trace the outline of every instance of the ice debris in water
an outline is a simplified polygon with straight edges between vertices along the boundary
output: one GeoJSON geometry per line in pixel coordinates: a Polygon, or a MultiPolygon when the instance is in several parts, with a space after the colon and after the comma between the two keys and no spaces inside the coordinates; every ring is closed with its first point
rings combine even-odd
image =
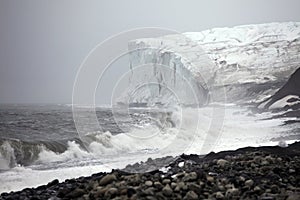
{"type": "Polygon", "coordinates": [[[287,141],[282,140],[278,142],[278,146],[283,147],[287,147],[288,146],[286,142],[287,141]]]}
{"type": "Polygon", "coordinates": [[[162,167],[160,170],[161,172],[166,173],[172,168],[170,167],[162,167]]]}
{"type": "Polygon", "coordinates": [[[178,167],[183,167],[184,166],[184,162],[180,162],[179,164],[178,162],[178,167]]]}

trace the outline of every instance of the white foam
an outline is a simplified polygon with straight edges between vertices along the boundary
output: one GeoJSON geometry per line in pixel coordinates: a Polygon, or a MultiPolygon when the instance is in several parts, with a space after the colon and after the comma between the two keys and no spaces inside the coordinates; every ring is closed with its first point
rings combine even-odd
{"type": "Polygon", "coordinates": [[[225,150],[232,150],[243,147],[250,146],[258,146],[262,145],[269,144],[272,138],[279,137],[288,128],[281,126],[284,119],[274,119],[266,120],[270,117],[270,113],[266,113],[253,115],[245,109],[234,107],[227,107],[225,111],[225,117],[222,129],[216,141],[212,140],[211,142],[209,141],[205,144],[205,148],[201,147],[198,145],[201,141],[196,140],[192,147],[189,149],[188,153],[199,153],[197,154],[209,153],[209,151],[213,151],[217,152],[225,150]]]}
{"type": "Polygon", "coordinates": [[[102,165],[98,166],[91,166],[77,167],[75,166],[71,168],[65,168],[46,170],[33,170],[29,168],[21,167],[16,167],[7,172],[0,173],[0,178],[1,184],[0,189],[0,193],[4,192],[15,191],[21,190],[28,187],[30,188],[45,184],[55,179],[62,181],[69,178],[76,178],[82,176],[88,176],[94,173],[104,171],[110,171],[110,169],[102,165]]]}
{"type": "Polygon", "coordinates": [[[15,164],[15,155],[14,150],[11,146],[9,142],[5,141],[0,147],[0,150],[2,150],[3,150],[3,153],[0,152],[0,170],[5,170],[10,168],[10,166],[15,164]]]}
{"type": "Polygon", "coordinates": [[[46,149],[44,148],[39,154],[39,158],[38,162],[46,163],[49,162],[59,162],[68,160],[73,159],[81,159],[89,156],[89,153],[80,148],[79,144],[78,144],[73,141],[69,141],[68,144],[68,149],[64,152],[60,154],[46,149]]]}
{"type": "MultiPolygon", "coordinates": [[[[275,119],[265,120],[270,117],[270,113],[258,114],[254,115],[245,109],[230,105],[226,105],[225,110],[224,121],[221,120],[222,114],[221,112],[214,113],[215,109],[222,106],[218,105],[213,106],[197,109],[183,109],[181,113],[175,113],[174,119],[181,121],[177,127],[167,127],[160,129],[154,126],[148,126],[142,129],[135,128],[130,132],[113,135],[108,132],[104,134],[95,134],[95,141],[90,144],[88,152],[82,149],[79,145],[74,142],[68,142],[69,147],[64,153],[58,154],[45,149],[39,154],[39,159],[35,165],[28,167],[17,167],[5,172],[0,173],[0,182],[5,184],[0,184],[0,192],[14,191],[22,189],[26,187],[35,187],[42,184],[45,184],[56,178],[62,181],[68,178],[73,178],[81,176],[88,176],[95,172],[108,171],[114,168],[123,168],[128,164],[142,161],[146,161],[148,157],[155,158],[170,155],[176,156],[183,153],[190,154],[188,153],[204,154],[212,151],[233,150],[242,147],[250,146],[277,145],[278,141],[272,141],[272,138],[279,137],[283,134],[288,133],[287,127],[281,125],[284,119],[275,119]],[[211,127],[215,119],[220,123],[221,130],[211,127]],[[52,168],[43,168],[43,166],[52,166],[52,168]],[[182,119],[178,120],[178,116],[182,116],[182,119]],[[214,137],[209,137],[208,132],[214,137]]],[[[287,144],[293,141],[286,141],[287,144]]]]}

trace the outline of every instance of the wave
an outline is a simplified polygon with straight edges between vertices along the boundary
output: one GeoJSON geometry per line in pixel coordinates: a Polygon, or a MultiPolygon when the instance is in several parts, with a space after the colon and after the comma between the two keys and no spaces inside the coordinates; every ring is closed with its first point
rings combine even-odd
{"type": "MultiPolygon", "coordinates": [[[[177,156],[183,153],[190,154],[205,154],[211,151],[234,150],[238,148],[249,146],[271,145],[275,145],[282,142],[288,144],[299,138],[299,135],[293,138],[289,137],[291,132],[288,126],[281,126],[284,122],[283,118],[277,119],[270,119],[270,113],[252,113],[247,109],[236,106],[231,104],[225,105],[225,110],[224,123],[218,118],[214,118],[222,124],[222,130],[212,129],[213,111],[216,107],[223,108],[219,103],[199,109],[186,108],[181,111],[174,111],[171,115],[171,120],[177,125],[174,127],[168,123],[159,125],[147,123],[140,127],[134,127],[129,131],[117,134],[106,132],[88,132],[84,137],[88,138],[91,142],[85,145],[78,138],[71,139],[66,141],[53,142],[31,142],[5,139],[0,142],[0,180],[6,184],[0,185],[0,192],[8,192],[14,190],[20,190],[26,187],[36,187],[39,185],[46,184],[54,179],[64,180],[77,177],[90,175],[98,172],[109,171],[113,169],[123,169],[129,164],[133,164],[141,161],[145,162],[149,157],[153,159],[168,156],[177,156]],[[214,137],[206,137],[210,135],[214,137]]],[[[156,119],[162,119],[158,115],[156,119]]]]}
{"type": "MultiPolygon", "coordinates": [[[[39,155],[44,151],[50,151],[56,154],[60,154],[64,152],[68,149],[70,145],[68,140],[54,141],[24,141],[16,139],[2,139],[0,142],[0,170],[4,170],[21,165],[22,166],[26,166],[30,165],[35,162],[39,159],[39,155]]],[[[79,138],[74,138],[73,141],[79,144],[84,147],[82,142],[79,138]]]]}
{"type": "Polygon", "coordinates": [[[239,146],[241,147],[258,144],[262,142],[269,142],[273,137],[280,136],[280,132],[285,132],[286,127],[280,127],[283,123],[283,119],[261,120],[269,118],[269,114],[267,113],[252,115],[249,110],[230,105],[226,105],[225,113],[223,121],[215,116],[214,110],[218,107],[222,108],[221,104],[198,109],[188,108],[162,116],[157,116],[157,123],[145,124],[140,127],[135,126],[126,132],[115,134],[108,132],[90,132],[80,139],[76,138],[64,141],[40,141],[32,142],[7,139],[0,141],[0,170],[7,170],[10,168],[18,166],[34,166],[40,169],[67,167],[76,166],[80,163],[83,165],[109,163],[114,158],[128,157],[128,155],[134,155],[129,159],[135,158],[162,157],[168,155],[172,155],[176,156],[185,153],[194,153],[203,154],[213,151],[224,150],[239,146]],[[215,123],[221,128],[216,130],[215,123]],[[165,116],[169,116],[169,119],[165,120],[165,116]],[[83,141],[91,141],[88,143],[83,143],[83,141]]]}

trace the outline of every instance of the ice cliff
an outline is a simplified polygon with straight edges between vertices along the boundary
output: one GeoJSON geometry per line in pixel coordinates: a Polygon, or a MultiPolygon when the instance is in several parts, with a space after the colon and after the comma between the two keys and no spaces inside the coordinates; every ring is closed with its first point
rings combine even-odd
{"type": "Polygon", "coordinates": [[[210,101],[223,101],[225,95],[227,102],[242,102],[259,101],[266,97],[274,94],[276,90],[284,84],[289,76],[299,67],[300,57],[300,22],[288,22],[286,23],[273,23],[253,25],[246,25],[229,28],[216,28],[199,32],[189,32],[181,34],[169,35],[157,38],[143,38],[129,42],[131,75],[130,76],[130,88],[128,92],[132,102],[140,103],[152,101],[153,102],[168,102],[180,99],[181,103],[191,104],[195,103],[193,99],[196,95],[196,99],[204,105],[210,101]]]}

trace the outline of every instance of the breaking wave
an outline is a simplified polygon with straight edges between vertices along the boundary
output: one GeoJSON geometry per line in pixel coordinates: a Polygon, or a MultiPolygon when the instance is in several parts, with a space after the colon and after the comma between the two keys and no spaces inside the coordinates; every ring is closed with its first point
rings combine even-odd
{"type": "Polygon", "coordinates": [[[119,157],[131,155],[143,155],[147,157],[159,157],[167,155],[172,155],[176,156],[185,153],[200,153],[205,154],[212,150],[230,149],[230,145],[235,139],[238,145],[243,146],[259,144],[262,140],[261,133],[265,134],[265,142],[268,142],[282,131],[285,130],[285,127],[279,128],[283,123],[282,119],[261,120],[269,117],[269,114],[261,114],[251,115],[251,112],[246,109],[237,108],[228,106],[225,117],[230,119],[225,121],[220,132],[216,132],[210,127],[213,114],[214,106],[198,109],[190,108],[183,109],[179,114],[175,112],[166,120],[166,115],[159,114],[161,121],[153,123],[147,123],[140,127],[136,126],[129,131],[117,134],[113,134],[109,131],[103,132],[98,131],[86,133],[85,138],[76,138],[64,141],[40,141],[32,142],[8,139],[0,141],[0,169],[3,170],[18,166],[30,166],[35,165],[41,168],[71,166],[78,162],[97,160],[97,163],[104,163],[113,157],[119,157]],[[208,134],[215,136],[224,141],[232,141],[229,143],[225,142],[217,145],[218,140],[209,140],[208,134]],[[92,142],[85,144],[81,141],[87,139],[92,142]],[[235,122],[243,120],[243,124],[235,122]],[[260,133],[260,137],[256,136],[260,133]]]}

